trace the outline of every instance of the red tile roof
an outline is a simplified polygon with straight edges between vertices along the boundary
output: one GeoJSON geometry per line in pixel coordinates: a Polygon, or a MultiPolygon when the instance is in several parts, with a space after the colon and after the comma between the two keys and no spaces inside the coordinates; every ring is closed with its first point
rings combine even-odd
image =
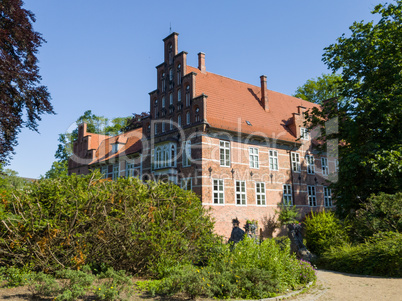
{"type": "Polygon", "coordinates": [[[293,117],[292,113],[298,113],[298,106],[302,106],[308,109],[318,105],[297,98],[273,91],[267,89],[269,112],[265,111],[260,103],[261,101],[261,87],[256,86],[235,80],[209,72],[201,73],[199,69],[194,67],[188,66],[186,71],[196,73],[196,87],[195,96],[199,96],[203,93],[207,95],[206,105],[207,121],[211,127],[226,130],[245,133],[288,141],[295,141],[297,137],[289,129],[286,125],[286,122],[293,117]],[[249,121],[252,125],[247,125],[246,121],[249,121]]]}
{"type": "Polygon", "coordinates": [[[115,158],[120,156],[129,155],[139,151],[142,149],[142,141],[141,143],[142,135],[142,128],[138,128],[136,129],[113,137],[105,136],[109,138],[103,140],[97,148],[95,154],[93,161],[89,164],[99,163],[103,162],[112,158],[115,158]],[[122,144],[117,153],[112,153],[112,144],[116,143],[122,144]]]}

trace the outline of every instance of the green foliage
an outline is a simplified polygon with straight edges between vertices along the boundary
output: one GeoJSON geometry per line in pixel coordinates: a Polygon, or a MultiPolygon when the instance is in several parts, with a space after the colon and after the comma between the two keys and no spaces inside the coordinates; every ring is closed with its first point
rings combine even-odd
{"type": "Polygon", "coordinates": [[[386,232],[390,231],[397,232],[402,232],[402,192],[400,192],[392,195],[384,193],[379,193],[381,194],[371,196],[354,215],[349,216],[348,222],[350,223],[350,231],[351,237],[358,241],[362,241],[367,237],[371,236],[379,232],[386,232]]]}
{"type": "Polygon", "coordinates": [[[45,178],[50,179],[54,179],[67,176],[68,174],[68,163],[67,161],[63,161],[59,162],[58,161],[54,161],[52,164],[51,169],[46,172],[45,174],[45,178]]]}
{"type": "Polygon", "coordinates": [[[297,206],[286,206],[282,204],[278,207],[280,207],[279,211],[275,211],[276,214],[280,214],[278,216],[278,220],[281,226],[289,224],[297,223],[300,222],[296,219],[299,217],[299,212],[296,207],[297,206]]]}
{"type": "Polygon", "coordinates": [[[305,230],[306,246],[313,254],[320,255],[322,254],[332,246],[338,246],[343,244],[348,241],[348,237],[344,228],[341,224],[339,220],[335,217],[334,213],[330,211],[323,211],[318,213],[311,212],[310,216],[307,216],[304,222],[305,230]]]}
{"type": "Polygon", "coordinates": [[[343,272],[392,277],[402,277],[402,234],[394,232],[383,232],[375,234],[373,237],[367,239],[366,242],[353,246],[348,244],[332,248],[324,253],[320,260],[320,264],[325,268],[343,272]]]}
{"type": "Polygon", "coordinates": [[[315,79],[309,79],[304,85],[297,88],[296,92],[293,96],[309,101],[314,103],[321,104],[326,100],[337,97],[340,97],[338,89],[339,84],[342,80],[342,77],[338,74],[323,74],[315,79]]]}
{"type": "Polygon", "coordinates": [[[312,127],[321,126],[323,130],[323,142],[333,139],[339,139],[331,141],[339,141],[339,156],[340,160],[338,181],[333,186],[337,202],[337,209],[339,216],[345,217],[353,210],[359,209],[368,199],[373,194],[377,194],[381,192],[392,194],[402,190],[402,132],[400,128],[402,121],[402,52],[400,48],[402,44],[402,1],[398,0],[391,4],[377,5],[372,14],[379,14],[381,18],[377,23],[372,22],[368,23],[356,22],[350,27],[351,32],[350,36],[342,35],[336,43],[327,47],[323,56],[323,60],[333,72],[341,72],[342,80],[338,85],[339,93],[347,101],[339,102],[333,101],[324,103],[321,111],[314,108],[308,115],[308,122],[312,127]],[[337,120],[338,130],[334,133],[325,135],[325,124],[326,120],[337,120]]]}
{"type": "Polygon", "coordinates": [[[52,275],[46,274],[42,272],[38,272],[40,273],[32,273],[33,276],[29,284],[29,291],[36,297],[43,296],[47,297],[56,296],[61,292],[61,287],[60,285],[52,275]]]}
{"type": "Polygon", "coordinates": [[[150,182],[146,184],[135,178],[120,178],[116,181],[101,180],[101,174],[97,172],[83,177],[74,175],[56,179],[43,179],[32,184],[29,191],[16,191],[11,195],[6,196],[2,205],[0,228],[0,265],[13,266],[30,265],[34,270],[50,272],[55,271],[63,267],[77,269],[86,264],[103,264],[116,270],[124,269],[128,271],[143,274],[158,275],[180,262],[198,262],[206,258],[212,245],[218,240],[213,233],[213,222],[195,194],[181,189],[177,185],[150,182]]]}
{"type": "Polygon", "coordinates": [[[28,284],[31,280],[33,275],[31,271],[27,268],[25,267],[21,268],[11,267],[0,267],[0,280],[4,280],[6,282],[4,286],[11,287],[15,287],[22,286],[28,284]]]}
{"type": "Polygon", "coordinates": [[[23,178],[19,177],[17,172],[13,170],[9,169],[3,169],[2,165],[0,163],[0,194],[2,190],[5,194],[5,192],[10,192],[11,190],[20,189],[24,189],[28,186],[29,182],[23,178]]]}
{"type": "Polygon", "coordinates": [[[142,289],[147,288],[149,292],[170,295],[184,293],[193,298],[200,296],[220,298],[239,298],[252,299],[272,297],[289,289],[295,289],[315,279],[315,271],[309,263],[297,260],[294,256],[290,255],[289,242],[283,251],[273,239],[266,240],[259,245],[255,243],[252,239],[246,238],[231,251],[230,245],[221,245],[218,252],[210,258],[206,266],[182,265],[178,266],[161,280],[149,281],[139,284],[142,289]]]}

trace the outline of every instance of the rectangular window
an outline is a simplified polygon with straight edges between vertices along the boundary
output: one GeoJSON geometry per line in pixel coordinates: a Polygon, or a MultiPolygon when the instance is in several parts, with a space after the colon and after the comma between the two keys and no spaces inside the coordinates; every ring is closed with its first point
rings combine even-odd
{"type": "Polygon", "coordinates": [[[224,183],[223,179],[214,179],[213,182],[213,203],[216,204],[224,204],[224,183]]]}
{"type": "Polygon", "coordinates": [[[311,207],[315,207],[317,206],[316,197],[316,191],[315,186],[311,186],[309,185],[307,186],[308,192],[308,198],[309,206],[311,207]]]}
{"type": "Polygon", "coordinates": [[[158,132],[157,127],[157,124],[154,124],[154,130],[155,136],[158,132]]]}
{"type": "Polygon", "coordinates": [[[190,178],[186,178],[181,180],[181,188],[184,190],[192,190],[192,179],[190,178]]]}
{"type": "Polygon", "coordinates": [[[182,157],[182,161],[183,167],[190,166],[191,156],[191,141],[185,141],[183,144],[182,157]]]}
{"type": "Polygon", "coordinates": [[[289,206],[293,205],[292,196],[292,192],[291,185],[289,184],[284,184],[283,187],[283,203],[285,206],[289,206]]]}
{"type": "Polygon", "coordinates": [[[165,122],[162,122],[162,132],[165,132],[165,122]]]}
{"type": "Polygon", "coordinates": [[[117,180],[117,179],[119,176],[119,163],[115,164],[113,166],[112,180],[117,180]]]}
{"type": "Polygon", "coordinates": [[[327,158],[323,157],[321,159],[322,174],[324,175],[328,175],[329,170],[328,167],[328,162],[327,158]]]}
{"type": "Polygon", "coordinates": [[[249,155],[250,167],[253,168],[259,168],[259,152],[258,148],[254,148],[252,147],[250,148],[249,149],[249,155]]]}
{"type": "Polygon", "coordinates": [[[102,174],[104,179],[106,179],[108,176],[108,166],[106,165],[101,167],[101,172],[102,174]]]}
{"type": "Polygon", "coordinates": [[[220,166],[223,166],[230,167],[230,143],[227,141],[220,141],[220,166]]]}
{"type": "Polygon", "coordinates": [[[279,169],[278,162],[278,152],[274,150],[270,150],[269,153],[269,166],[270,170],[277,170],[279,169]]]}
{"type": "Polygon", "coordinates": [[[310,174],[315,174],[315,163],[314,156],[312,155],[306,155],[307,169],[307,173],[310,174]]]}
{"type": "Polygon", "coordinates": [[[300,127],[300,139],[305,140],[309,140],[309,133],[307,129],[302,127],[301,129],[300,127]]]}
{"type": "Polygon", "coordinates": [[[189,125],[190,123],[190,112],[187,112],[186,115],[186,124],[189,125]]]}
{"type": "Polygon", "coordinates": [[[130,163],[126,162],[126,177],[134,177],[134,163],[130,163]]]}
{"type": "Polygon", "coordinates": [[[326,207],[330,207],[334,206],[332,204],[332,198],[331,189],[327,187],[324,186],[324,206],[326,207]]]}
{"type": "Polygon", "coordinates": [[[256,201],[257,205],[266,205],[266,196],[265,187],[265,183],[261,182],[256,182],[256,201]]]}
{"type": "Polygon", "coordinates": [[[236,205],[246,205],[246,186],[245,181],[236,181],[236,205]]]}
{"type": "Polygon", "coordinates": [[[291,152],[292,169],[295,172],[300,172],[301,168],[300,163],[300,157],[299,153],[293,152],[291,152]]]}
{"type": "Polygon", "coordinates": [[[172,130],[173,128],[173,121],[174,120],[170,119],[169,124],[169,129],[172,130]]]}

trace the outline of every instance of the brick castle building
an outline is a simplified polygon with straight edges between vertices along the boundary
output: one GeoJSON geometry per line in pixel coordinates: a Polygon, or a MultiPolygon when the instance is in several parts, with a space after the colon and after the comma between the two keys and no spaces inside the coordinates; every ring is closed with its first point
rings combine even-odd
{"type": "Polygon", "coordinates": [[[248,220],[256,220],[263,235],[267,235],[269,231],[268,223],[281,203],[297,206],[303,214],[320,208],[333,206],[330,189],[326,186],[329,175],[335,171],[336,163],[314,149],[309,134],[304,126],[304,112],[317,105],[310,102],[269,90],[266,76],[260,76],[261,86],[255,86],[206,71],[205,53],[198,53],[198,68],[187,66],[187,52],[178,52],[178,33],[173,33],[164,39],[164,62],[157,66],[157,88],[150,93],[150,114],[139,120],[140,128],[116,136],[111,136],[89,133],[85,124],[79,124],[78,138],[74,143],[74,153],[69,162],[69,173],[86,174],[92,169],[99,169],[108,178],[115,179],[122,176],[135,176],[145,180],[168,180],[196,193],[204,206],[213,208],[212,214],[216,222],[216,231],[226,237],[230,235],[232,218],[238,217],[242,225],[248,220]]]}

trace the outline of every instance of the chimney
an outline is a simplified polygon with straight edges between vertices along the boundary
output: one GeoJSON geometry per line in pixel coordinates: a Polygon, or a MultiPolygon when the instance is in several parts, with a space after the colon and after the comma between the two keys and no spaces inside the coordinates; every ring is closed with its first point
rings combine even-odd
{"type": "Polygon", "coordinates": [[[267,76],[263,75],[261,77],[260,75],[261,85],[261,102],[264,109],[267,113],[269,110],[268,98],[267,91],[267,76]]]}
{"type": "Polygon", "coordinates": [[[205,60],[205,53],[201,52],[199,53],[198,54],[198,68],[201,72],[202,73],[206,73],[205,60]]]}

